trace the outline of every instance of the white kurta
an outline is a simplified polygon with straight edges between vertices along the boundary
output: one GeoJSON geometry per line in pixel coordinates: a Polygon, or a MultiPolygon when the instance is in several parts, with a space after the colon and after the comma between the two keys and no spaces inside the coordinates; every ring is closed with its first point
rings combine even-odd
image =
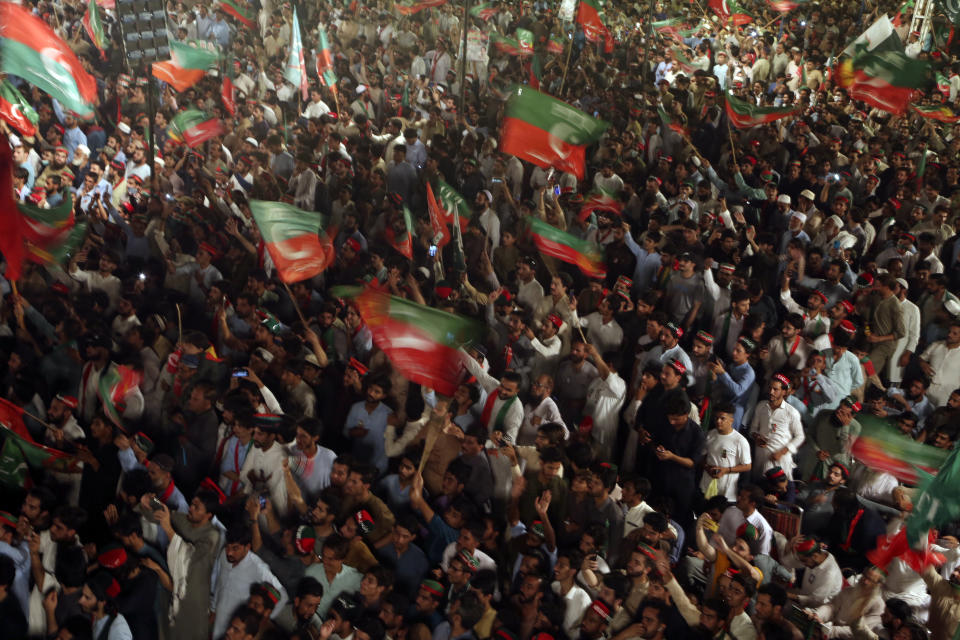
{"type": "Polygon", "coordinates": [[[790,479],[796,465],[794,457],[805,439],[799,411],[785,401],[776,409],[771,409],[769,401],[758,403],[751,425],[750,432],[755,436],[759,435],[767,442],[765,447],[757,447],[753,467],[753,475],[758,475],[775,466],[780,466],[790,479]],[[788,452],[774,462],[771,457],[771,453],[786,447],[788,452]]]}
{"type": "Polygon", "coordinates": [[[960,346],[951,349],[947,347],[945,341],[937,341],[928,347],[921,356],[933,367],[934,375],[927,393],[927,396],[935,406],[941,406],[945,404],[951,392],[960,386],[960,346]]]}
{"type": "Polygon", "coordinates": [[[218,576],[211,600],[211,609],[215,614],[213,630],[213,638],[219,638],[223,636],[234,612],[241,605],[246,603],[250,595],[250,586],[256,583],[270,583],[280,592],[280,598],[273,610],[274,615],[279,614],[286,603],[287,595],[278,579],[274,576],[266,562],[250,550],[241,561],[235,565],[228,561],[225,550],[218,556],[218,576]]]}
{"type": "Polygon", "coordinates": [[[912,302],[904,299],[901,304],[905,335],[897,341],[895,350],[889,364],[889,378],[892,383],[902,382],[903,368],[897,364],[904,351],[915,352],[920,337],[921,319],[919,308],[912,302]]]}

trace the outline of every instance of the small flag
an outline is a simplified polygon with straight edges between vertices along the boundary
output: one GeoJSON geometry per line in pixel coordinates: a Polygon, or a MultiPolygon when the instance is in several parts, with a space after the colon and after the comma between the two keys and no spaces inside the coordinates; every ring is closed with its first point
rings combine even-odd
{"type": "Polygon", "coordinates": [[[516,31],[517,41],[519,45],[519,54],[522,56],[532,56],[534,52],[534,34],[529,30],[518,28],[516,31]]]}
{"type": "Polygon", "coordinates": [[[124,410],[124,398],[139,386],[143,374],[130,367],[123,365],[113,365],[99,378],[97,392],[103,406],[106,416],[118,427],[123,431],[122,414],[124,410]]]}
{"type": "Polygon", "coordinates": [[[253,29],[255,26],[256,12],[246,6],[239,0],[221,0],[220,6],[227,14],[232,16],[243,24],[248,28],[253,29]]]}
{"type": "Polygon", "coordinates": [[[319,44],[317,53],[316,66],[317,73],[323,84],[329,88],[335,93],[337,92],[337,79],[333,65],[333,60],[325,30],[321,27],[319,30],[319,44]]]}
{"type": "Polygon", "coordinates": [[[715,12],[722,22],[732,21],[735,26],[741,26],[754,21],[754,17],[752,13],[743,8],[736,0],[709,0],[709,7],[715,12]]]}
{"type": "Polygon", "coordinates": [[[447,4],[448,0],[422,0],[419,2],[415,2],[411,4],[403,4],[397,3],[394,5],[398,13],[407,16],[417,13],[426,9],[438,7],[447,4]]]}
{"type": "Polygon", "coordinates": [[[551,35],[546,44],[546,51],[553,54],[561,54],[564,52],[566,44],[562,36],[556,35],[551,35]]]}
{"type": "Polygon", "coordinates": [[[233,59],[232,54],[228,54],[223,68],[221,71],[222,75],[221,98],[225,109],[232,117],[236,112],[236,95],[235,86],[233,80],[233,59]]]}
{"type": "Polygon", "coordinates": [[[177,67],[186,70],[201,70],[205,72],[219,64],[220,60],[220,51],[208,43],[199,41],[185,41],[169,40],[171,59],[177,67]]]}
{"type": "Polygon", "coordinates": [[[413,257],[413,243],[412,234],[413,226],[411,213],[408,207],[404,204],[402,207],[401,216],[392,221],[388,221],[388,225],[385,231],[386,238],[392,247],[411,261],[413,257]],[[399,228],[402,223],[403,228],[399,228]]]}
{"type": "Polygon", "coordinates": [[[38,115],[30,103],[26,101],[20,92],[5,78],[0,84],[0,118],[15,128],[24,136],[32,136],[36,134],[36,125],[38,121],[38,115]]]}
{"type": "Polygon", "coordinates": [[[95,0],[90,0],[87,11],[82,20],[85,29],[92,42],[101,54],[102,59],[106,59],[105,50],[107,46],[107,42],[102,23],[99,16],[97,5],[95,0]]]}
{"type": "Polygon", "coordinates": [[[960,122],[960,117],[956,114],[946,105],[921,105],[911,104],[910,108],[924,118],[930,119],[949,124],[960,122]]]}
{"type": "Polygon", "coordinates": [[[726,111],[731,123],[737,128],[748,128],[775,121],[782,118],[795,115],[799,112],[799,106],[775,107],[760,107],[740,99],[728,91],[726,95],[726,111]]]}
{"type": "Polygon", "coordinates": [[[154,62],[151,66],[151,71],[153,76],[171,86],[178,92],[184,92],[193,86],[203,78],[205,74],[205,70],[185,70],[180,68],[172,61],[166,61],[154,62]]]}
{"type": "Polygon", "coordinates": [[[603,278],[607,274],[600,249],[593,243],[583,240],[563,231],[536,217],[530,216],[528,220],[535,244],[541,253],[576,266],[586,275],[593,278],[603,278]]]}
{"type": "Polygon", "coordinates": [[[474,17],[485,21],[494,16],[498,11],[495,4],[491,2],[484,2],[472,7],[469,11],[470,15],[474,17]]]}
{"type": "Polygon", "coordinates": [[[195,109],[191,109],[178,114],[172,119],[168,128],[168,135],[175,141],[185,143],[188,147],[193,148],[212,138],[224,133],[224,129],[220,120],[204,112],[195,109]]]}
{"type": "Polygon", "coordinates": [[[300,88],[303,100],[306,100],[308,96],[308,82],[304,58],[304,52],[302,42],[298,17],[296,7],[294,7],[293,14],[293,19],[291,29],[291,39],[290,52],[284,73],[284,77],[293,85],[300,88]]]}
{"type": "Polygon", "coordinates": [[[328,234],[324,232],[321,213],[305,211],[284,203],[255,200],[250,200],[250,208],[268,251],[281,279],[288,283],[299,282],[313,277],[324,271],[333,261],[334,256],[332,241],[328,234]]]}

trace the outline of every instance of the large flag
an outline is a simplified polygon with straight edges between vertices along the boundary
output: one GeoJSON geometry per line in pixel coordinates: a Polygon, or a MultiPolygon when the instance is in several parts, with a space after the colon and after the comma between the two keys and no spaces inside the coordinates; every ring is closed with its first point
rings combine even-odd
{"type": "Polygon", "coordinates": [[[852,455],[860,462],[874,470],[891,474],[900,481],[915,486],[926,476],[933,473],[941,466],[948,456],[948,451],[918,442],[904,436],[884,421],[868,416],[857,416],[862,428],[861,433],[852,446],[852,455]]]}
{"type": "Polygon", "coordinates": [[[10,83],[9,79],[4,79],[0,84],[0,117],[10,125],[17,129],[23,136],[32,136],[36,134],[36,125],[38,121],[38,115],[29,102],[25,100],[21,93],[10,83]]]}
{"type": "Polygon", "coordinates": [[[3,445],[0,449],[0,483],[15,487],[28,487],[30,469],[47,469],[55,471],[66,471],[75,461],[73,457],[61,451],[43,446],[24,438],[5,427],[0,429],[0,434],[3,438],[3,445]]]}
{"type": "Polygon", "coordinates": [[[718,16],[722,22],[732,21],[734,25],[739,26],[753,22],[754,18],[753,14],[748,11],[735,0],[709,0],[709,6],[718,16]]]}
{"type": "Polygon", "coordinates": [[[324,232],[321,214],[302,210],[285,203],[255,200],[250,200],[250,208],[271,257],[281,279],[288,283],[297,282],[311,278],[324,271],[333,261],[333,247],[331,238],[324,232]]]}
{"type": "Polygon", "coordinates": [[[860,49],[856,55],[841,62],[837,69],[835,80],[838,86],[845,88],[852,99],[861,101],[885,111],[896,114],[904,114],[915,90],[923,88],[927,82],[930,63],[922,60],[909,58],[903,51],[882,50],[878,48],[870,52],[866,49],[860,49]]]}
{"type": "Polygon", "coordinates": [[[27,202],[17,202],[17,209],[21,217],[21,228],[24,241],[41,248],[45,248],[62,240],[75,224],[73,201],[72,197],[67,197],[62,203],[55,207],[49,209],[41,208],[27,202]]]}
{"type": "Polygon", "coordinates": [[[473,6],[469,11],[470,15],[483,20],[487,20],[496,14],[498,10],[494,2],[485,2],[473,6]]]}
{"type": "Polygon", "coordinates": [[[105,50],[107,46],[107,41],[102,22],[101,22],[97,5],[95,0],[90,0],[87,11],[82,20],[85,29],[92,42],[100,53],[102,58],[106,59],[105,50]]]}
{"type": "Polygon", "coordinates": [[[168,135],[175,141],[185,143],[188,147],[193,148],[212,138],[224,133],[224,129],[220,120],[209,114],[195,109],[191,109],[179,113],[172,119],[168,128],[168,135]]]}
{"type": "Polygon", "coordinates": [[[960,115],[957,115],[951,108],[944,104],[938,105],[921,105],[911,104],[910,108],[924,118],[930,119],[949,124],[954,124],[960,121],[960,115]]]}
{"type": "Polygon", "coordinates": [[[324,29],[320,26],[319,31],[319,42],[316,61],[316,71],[323,84],[329,88],[335,93],[337,92],[337,77],[334,71],[333,60],[327,37],[324,29]]]}
{"type": "Polygon", "coordinates": [[[87,232],[87,222],[81,222],[73,226],[53,240],[47,246],[40,246],[33,244],[28,244],[27,249],[29,253],[28,257],[32,262],[51,265],[61,265],[72,256],[78,247],[82,244],[87,232]]]}
{"type": "Polygon", "coordinates": [[[373,341],[387,356],[397,371],[410,380],[449,397],[455,393],[462,374],[464,353],[457,348],[482,336],[482,326],[471,320],[393,296],[372,288],[336,287],[331,291],[336,297],[354,299],[360,314],[371,333],[373,341]]]}
{"type": "Polygon", "coordinates": [[[228,14],[232,16],[243,24],[248,28],[253,29],[255,26],[256,16],[256,12],[247,6],[240,0],[221,0],[220,7],[228,14]]]}
{"type": "Polygon", "coordinates": [[[555,98],[528,88],[518,87],[508,102],[502,130],[501,151],[529,161],[544,168],[553,167],[561,171],[572,173],[582,180],[584,176],[585,152],[586,146],[598,140],[609,126],[607,122],[597,119],[555,98]]]}
{"type": "Polygon", "coordinates": [[[613,49],[613,40],[612,36],[601,18],[602,4],[601,0],[580,0],[577,11],[576,18],[576,22],[582,25],[585,37],[591,42],[598,42],[602,37],[605,41],[605,52],[610,53],[613,49]]]}
{"type": "Polygon", "coordinates": [[[443,5],[447,4],[448,0],[419,0],[421,1],[410,4],[405,4],[395,3],[395,8],[399,14],[406,16],[412,15],[426,9],[443,6],[443,5]]]}
{"type": "Polygon", "coordinates": [[[495,32],[490,32],[489,41],[499,52],[509,56],[517,56],[521,55],[521,44],[515,39],[503,36],[495,32]]]}
{"type": "Polygon", "coordinates": [[[220,51],[213,45],[200,41],[185,41],[169,40],[171,59],[175,65],[184,70],[201,70],[205,72],[219,64],[220,58],[220,51]]]}
{"type": "Polygon", "coordinates": [[[535,244],[541,253],[576,266],[586,275],[593,278],[601,278],[605,276],[606,272],[601,251],[595,244],[578,238],[555,227],[536,217],[530,216],[528,219],[535,244]]]}
{"type": "Polygon", "coordinates": [[[731,123],[737,128],[748,128],[775,121],[782,118],[799,114],[799,106],[773,107],[760,107],[740,99],[729,92],[726,95],[726,111],[731,123]]]}
{"type": "Polygon", "coordinates": [[[293,14],[293,20],[291,30],[291,40],[290,51],[283,77],[296,87],[300,88],[303,100],[306,100],[308,96],[308,80],[307,76],[299,22],[296,7],[294,7],[293,14]]]}
{"type": "Polygon", "coordinates": [[[890,51],[903,52],[903,44],[896,32],[893,23],[884,13],[874,23],[843,50],[842,55],[853,56],[864,49],[868,52],[890,51]]]}
{"type": "Polygon", "coordinates": [[[3,71],[19,77],[41,89],[57,100],[67,109],[84,118],[92,118],[97,95],[97,85],[93,77],[85,71],[77,57],[65,42],[57,36],[47,24],[22,6],[8,1],[0,2],[0,50],[3,71]]]}
{"type": "Polygon", "coordinates": [[[151,67],[151,71],[153,76],[171,86],[178,92],[183,92],[190,88],[202,79],[205,74],[205,70],[187,70],[179,68],[172,60],[166,61],[154,62],[151,67]]]}
{"type": "Polygon", "coordinates": [[[7,136],[0,136],[0,250],[6,263],[5,276],[9,281],[15,281],[20,278],[22,267],[26,254],[23,238],[23,228],[22,219],[17,210],[14,198],[13,175],[14,165],[12,155],[7,136]]]}

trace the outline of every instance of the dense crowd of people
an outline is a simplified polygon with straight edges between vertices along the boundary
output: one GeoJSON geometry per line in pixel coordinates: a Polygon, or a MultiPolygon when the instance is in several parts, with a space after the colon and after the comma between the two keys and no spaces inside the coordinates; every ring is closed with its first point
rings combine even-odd
{"type": "MultiPolygon", "coordinates": [[[[21,409],[27,437],[56,453],[44,464],[28,456],[0,497],[0,637],[73,639],[584,640],[865,638],[950,640],[960,634],[960,521],[930,535],[944,563],[919,570],[900,557],[880,568],[867,559],[883,535],[899,532],[918,499],[918,488],[853,455],[863,428],[889,425],[903,439],[950,451],[960,435],[960,155],[960,129],[912,110],[896,116],[856,101],[836,85],[835,62],[847,43],[886,11],[911,57],[931,63],[929,87],[914,94],[914,104],[951,107],[960,91],[955,49],[940,14],[925,39],[910,31],[912,4],[862,2],[742,4],[753,21],[736,27],[699,3],[605,4],[606,41],[588,38],[568,3],[496,1],[469,15],[454,2],[415,11],[385,3],[295,3],[310,76],[307,97],[283,77],[291,46],[294,5],[254,0],[252,28],[236,18],[238,3],[167,2],[171,38],[208,43],[228,62],[182,92],[127,64],[114,9],[100,4],[109,43],[102,57],[83,25],[87,2],[43,0],[33,8],[75,51],[97,82],[97,115],[83,121],[38,89],[10,76],[39,116],[34,137],[0,123],[12,148],[16,199],[46,210],[69,201],[86,234],[72,254],[27,264],[17,283],[2,280],[3,398],[21,409]],[[412,382],[393,366],[357,304],[332,288],[357,284],[480,322],[485,333],[461,347],[462,371],[451,396],[412,382]],[[531,83],[611,125],[587,150],[585,179],[499,153],[504,107],[515,86],[531,83]],[[250,210],[254,199],[320,212],[334,249],[332,263],[315,278],[285,285],[250,210]],[[530,215],[593,245],[602,255],[606,275],[597,279],[536,249],[528,229],[530,215]],[[443,180],[470,204],[461,233],[444,243],[430,223],[427,192],[443,180]],[[728,91],[754,106],[797,106],[796,115],[744,130],[731,126],[723,104],[728,91]],[[223,120],[224,134],[191,148],[168,125],[184,109],[198,109],[223,120]],[[533,33],[535,57],[498,49],[496,34],[511,38],[518,28],[533,33]],[[329,42],[336,85],[318,78],[313,65],[322,30],[329,42]],[[232,115],[220,97],[225,72],[237,87],[232,115]],[[132,371],[134,384],[109,401],[104,389],[132,371]],[[412,259],[398,251],[396,237],[412,233],[412,259]],[[150,82],[159,97],[155,118],[148,115],[150,82]]],[[[16,446],[5,428],[3,454],[16,446]]]]}

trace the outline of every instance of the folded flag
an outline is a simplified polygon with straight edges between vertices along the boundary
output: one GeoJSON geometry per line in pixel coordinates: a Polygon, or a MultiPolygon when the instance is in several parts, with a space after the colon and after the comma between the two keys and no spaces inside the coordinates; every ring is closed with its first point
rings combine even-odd
{"type": "Polygon", "coordinates": [[[591,42],[599,42],[602,38],[605,42],[605,52],[610,53],[613,49],[613,38],[603,21],[601,16],[602,8],[602,0],[579,0],[576,16],[576,22],[580,24],[583,28],[586,39],[591,42]]]}
{"type": "Polygon", "coordinates": [[[728,91],[726,95],[726,112],[732,124],[739,129],[748,128],[772,122],[785,117],[796,115],[799,111],[799,106],[774,107],[762,107],[754,105],[738,98],[728,91]]]}
{"type": "Polygon", "coordinates": [[[39,470],[66,471],[72,466],[75,461],[74,457],[56,449],[37,444],[20,436],[7,428],[0,428],[0,435],[4,440],[3,445],[0,449],[0,483],[10,486],[27,488],[31,485],[29,473],[31,469],[39,470]]]}
{"type": "Polygon", "coordinates": [[[483,327],[474,321],[400,298],[372,288],[336,287],[331,292],[338,298],[353,298],[360,315],[371,332],[373,341],[387,356],[396,370],[409,380],[448,396],[455,394],[462,372],[464,354],[459,347],[482,336],[483,327]]]}
{"type": "Polygon", "coordinates": [[[220,5],[224,12],[233,17],[250,29],[255,28],[256,11],[248,7],[240,0],[221,0],[220,5]]]}
{"type": "Polygon", "coordinates": [[[538,249],[541,253],[578,267],[587,277],[598,278],[605,277],[606,273],[601,251],[595,244],[578,238],[557,228],[538,218],[530,216],[528,220],[534,241],[538,249]]]}
{"type": "Polygon", "coordinates": [[[960,117],[951,108],[946,105],[921,105],[911,104],[910,108],[924,118],[930,119],[949,124],[960,122],[960,117]]]}
{"type": "Polygon", "coordinates": [[[948,456],[948,451],[918,442],[904,436],[885,422],[875,418],[861,414],[857,417],[861,425],[861,434],[853,443],[851,451],[855,459],[874,470],[890,474],[904,483],[916,486],[925,475],[933,473],[941,466],[948,456]]]}
{"type": "Polygon", "coordinates": [[[151,72],[154,77],[173,87],[176,92],[184,92],[193,86],[204,77],[205,71],[200,69],[190,70],[183,69],[179,67],[172,60],[166,61],[154,62],[151,66],[151,72]]]}
{"type": "Polygon", "coordinates": [[[224,129],[220,120],[209,114],[195,109],[191,109],[177,114],[171,121],[168,130],[168,135],[175,141],[185,143],[188,147],[193,148],[212,138],[224,133],[224,129]]]}
{"type": "Polygon", "coordinates": [[[77,57],[66,43],[41,19],[22,6],[9,2],[0,2],[0,53],[2,57],[2,71],[17,76],[41,89],[57,100],[66,108],[85,120],[93,116],[97,93],[96,81],[83,67],[77,57]]]}
{"type": "Polygon", "coordinates": [[[91,41],[100,53],[102,58],[106,59],[105,50],[108,44],[101,20],[100,20],[98,8],[95,0],[90,0],[87,11],[82,20],[83,25],[91,41]]]}
{"type": "Polygon", "coordinates": [[[311,278],[321,273],[333,262],[334,252],[331,238],[323,229],[323,223],[321,213],[305,211],[284,203],[256,200],[250,200],[250,208],[271,257],[281,279],[289,284],[311,278]]]}
{"type": "Polygon", "coordinates": [[[39,119],[38,115],[32,106],[6,77],[0,84],[0,117],[24,136],[33,136],[37,133],[36,126],[39,119]]]}
{"type": "Polygon", "coordinates": [[[551,167],[574,174],[580,179],[584,179],[585,150],[588,145],[597,141],[609,126],[607,122],[593,117],[555,98],[528,88],[518,87],[508,102],[502,129],[501,151],[529,161],[544,168],[551,167]]]}

